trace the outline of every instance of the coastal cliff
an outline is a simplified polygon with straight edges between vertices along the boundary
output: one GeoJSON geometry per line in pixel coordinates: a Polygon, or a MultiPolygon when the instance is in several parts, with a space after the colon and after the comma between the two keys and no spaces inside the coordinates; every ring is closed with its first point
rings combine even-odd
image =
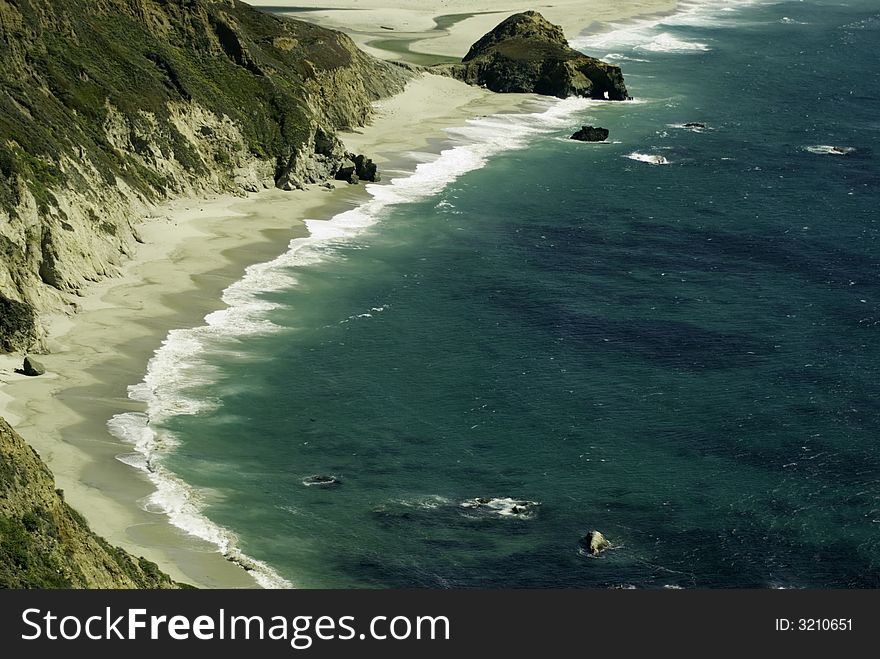
{"type": "Polygon", "coordinates": [[[469,84],[483,86],[493,91],[508,93],[535,93],[563,98],[574,96],[613,100],[626,100],[628,95],[620,67],[589,57],[570,47],[561,27],[551,23],[536,11],[526,11],[509,17],[475,43],[460,63],[437,65],[431,68],[433,72],[450,76],[469,84]]]}
{"type": "MultiPolygon", "coordinates": [[[[85,285],[114,274],[140,241],[138,225],[154,204],[172,198],[220,193],[246,193],[274,187],[289,190],[332,179],[378,178],[375,166],[365,154],[348,154],[336,131],[366,124],[375,101],[401,90],[417,69],[388,64],[360,52],[348,36],[307,23],[277,18],[235,0],[0,0],[0,352],[41,351],[45,348],[40,316],[47,311],[75,312],[85,285]]],[[[91,532],[83,518],[65,503],[48,468],[23,440],[0,418],[0,587],[170,588],[179,586],[146,559],[136,559],[91,532]]],[[[498,52],[509,58],[511,48],[533,48],[519,21],[508,21],[474,46],[462,68],[445,74],[498,91],[593,95],[605,88],[598,75],[584,83],[559,42],[536,50],[538,59],[521,59],[508,71],[498,52]],[[535,70],[545,77],[554,56],[571,75],[556,77],[553,89],[530,77],[535,70]]],[[[565,38],[530,18],[542,31],[538,40],[565,38]]],[[[621,76],[617,90],[625,95],[621,76]]]]}
{"type": "Polygon", "coordinates": [[[154,564],[142,558],[137,558],[111,545],[91,531],[84,519],[64,502],[61,490],[56,490],[52,474],[34,450],[23,441],[4,420],[0,417],[0,588],[180,588],[154,564]]]}
{"type": "Polygon", "coordinates": [[[0,0],[0,311],[0,351],[41,350],[43,337],[38,315],[47,310],[76,311],[76,297],[86,283],[113,274],[139,240],[137,223],[155,201],[205,193],[244,193],[274,186],[288,190],[332,178],[348,162],[344,146],[336,136],[337,129],[362,125],[370,118],[372,103],[401,89],[411,73],[362,53],[346,35],[307,23],[277,18],[234,0],[0,0]]]}
{"type": "MultiPolygon", "coordinates": [[[[335,131],[367,123],[374,101],[402,90],[411,72],[361,53],[348,36],[310,24],[277,18],[233,0],[0,0],[0,352],[43,351],[45,339],[39,316],[46,311],[74,312],[84,285],[113,274],[139,243],[138,224],[156,202],[179,197],[221,193],[245,193],[273,187],[289,190],[333,178],[352,161],[335,131]]],[[[150,561],[136,559],[92,533],[81,516],[66,504],[41,458],[0,418],[0,587],[164,588],[177,586],[150,561]]]]}

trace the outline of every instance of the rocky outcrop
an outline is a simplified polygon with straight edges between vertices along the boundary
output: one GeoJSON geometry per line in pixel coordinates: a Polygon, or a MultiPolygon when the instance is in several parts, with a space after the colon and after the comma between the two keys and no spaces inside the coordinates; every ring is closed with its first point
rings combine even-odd
{"type": "Polygon", "coordinates": [[[342,166],[338,169],[335,176],[336,180],[344,181],[350,184],[356,184],[362,180],[372,182],[376,182],[381,180],[377,165],[363,154],[357,155],[350,153],[346,153],[342,166]]]}
{"type": "Polygon", "coordinates": [[[527,520],[536,517],[540,502],[525,500],[519,500],[508,497],[491,498],[487,497],[477,497],[459,503],[460,507],[466,509],[470,512],[488,516],[495,516],[527,520]]]}
{"type": "Polygon", "coordinates": [[[341,479],[331,475],[313,475],[303,479],[302,484],[308,487],[316,486],[319,487],[337,487],[343,484],[342,483],[341,479]]]}
{"type": "Polygon", "coordinates": [[[582,551],[592,556],[596,556],[603,551],[611,547],[611,544],[602,533],[596,530],[592,530],[583,537],[580,542],[582,551]]]}
{"type": "Polygon", "coordinates": [[[382,180],[377,166],[372,159],[366,157],[366,156],[362,154],[353,157],[353,161],[355,165],[356,173],[360,180],[374,182],[382,180]]]}
{"type": "MultiPolygon", "coordinates": [[[[29,305],[17,300],[9,299],[0,292],[0,352],[9,352],[23,346],[33,345],[37,339],[37,325],[33,308],[29,305]]],[[[0,235],[0,245],[3,241],[0,235]]],[[[2,261],[0,261],[0,268],[2,268],[2,261]]]]}
{"type": "Polygon", "coordinates": [[[92,532],[82,517],[65,503],[61,491],[56,491],[52,474],[36,453],[0,417],[0,588],[174,588],[179,587],[153,563],[143,558],[136,558],[107,542],[92,532]]]}
{"type": "Polygon", "coordinates": [[[24,357],[22,372],[24,375],[32,377],[44,375],[46,371],[44,366],[38,361],[30,356],[24,357]]]}
{"type": "Polygon", "coordinates": [[[535,93],[563,98],[574,96],[624,101],[628,96],[620,68],[585,55],[571,48],[561,28],[548,22],[540,13],[529,11],[512,15],[473,45],[460,64],[445,64],[432,67],[432,71],[450,76],[473,85],[483,86],[496,92],[535,93]]]}
{"type": "Polygon", "coordinates": [[[601,127],[586,126],[582,126],[582,128],[575,132],[569,139],[586,142],[599,142],[607,140],[609,134],[609,130],[601,127]]]}
{"type": "Polygon", "coordinates": [[[114,274],[139,241],[137,222],[153,203],[172,197],[227,192],[243,194],[274,186],[291,189],[333,178],[345,159],[345,148],[335,134],[339,129],[363,125],[371,115],[373,102],[401,89],[413,72],[364,55],[346,35],[307,23],[278,18],[232,0],[22,0],[14,2],[0,0],[0,285],[0,351],[41,349],[40,311],[75,310],[78,292],[89,282],[114,274]]]}
{"type": "Polygon", "coordinates": [[[352,160],[349,159],[344,161],[341,168],[336,173],[335,180],[344,181],[350,184],[355,185],[359,183],[359,178],[356,171],[356,166],[352,160]]]}

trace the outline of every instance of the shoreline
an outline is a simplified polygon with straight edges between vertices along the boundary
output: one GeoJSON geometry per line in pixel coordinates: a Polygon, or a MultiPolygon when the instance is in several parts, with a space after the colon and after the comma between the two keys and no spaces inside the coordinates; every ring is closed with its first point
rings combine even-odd
{"type": "MultiPolygon", "coordinates": [[[[304,192],[263,191],[244,198],[231,196],[176,200],[158,207],[137,226],[144,242],[121,269],[121,274],[91,285],[81,293],[80,311],[72,317],[60,314],[45,318],[50,354],[40,357],[48,373],[36,379],[12,373],[22,362],[18,355],[0,355],[0,412],[48,464],[70,504],[85,516],[93,530],[111,543],[155,562],[174,579],[208,588],[258,588],[253,574],[220,553],[216,545],[199,539],[172,525],[164,513],[147,513],[139,503],[156,490],[146,475],[116,458],[133,452],[133,447],[111,435],[106,424],[115,414],[144,411],[147,405],[128,399],[128,387],[142,381],[147,363],[172,329],[200,326],[206,315],[223,307],[221,292],[242,277],[248,265],[267,262],[285,252],[291,239],[308,235],[304,220],[328,219],[369,199],[363,187],[340,184],[333,194],[317,186],[304,192]]],[[[403,93],[375,104],[378,110],[370,126],[339,135],[349,150],[367,154],[381,166],[407,161],[406,153],[445,142],[445,129],[464,126],[469,119],[492,114],[522,112],[535,95],[498,95],[451,80],[425,74],[408,85],[403,93]]],[[[639,14],[652,15],[674,2],[654,2],[639,14]]],[[[468,23],[469,45],[485,32],[468,23]]],[[[494,13],[488,16],[492,27],[500,20],[494,13]]],[[[634,16],[616,15],[607,19],[625,20],[634,16]]]]}
{"type": "Polygon", "coordinates": [[[536,10],[552,23],[560,25],[570,40],[580,36],[594,25],[676,13],[681,3],[677,0],[619,0],[611,4],[600,0],[559,0],[555,2],[511,0],[501,3],[491,0],[446,0],[441,7],[435,0],[386,0],[380,8],[365,7],[351,0],[252,0],[250,4],[268,11],[342,31],[350,36],[361,49],[379,58],[423,65],[460,60],[474,42],[511,14],[528,10],[536,10]]]}
{"type": "MultiPolygon", "coordinates": [[[[146,512],[139,504],[156,490],[146,474],[118,460],[117,456],[131,454],[135,447],[114,437],[105,425],[115,414],[145,411],[146,405],[128,398],[128,387],[142,380],[148,362],[172,329],[198,327],[207,314],[224,307],[220,294],[243,276],[246,266],[266,262],[285,252],[291,239],[309,235],[303,220],[328,219],[369,199],[363,187],[339,183],[332,193],[318,186],[305,191],[267,190],[244,198],[227,195],[201,199],[181,199],[159,206],[137,226],[144,242],[116,276],[91,285],[81,293],[79,312],[72,316],[56,314],[44,318],[49,354],[38,356],[48,373],[34,379],[13,372],[22,365],[20,355],[0,355],[0,412],[38,453],[54,473],[57,487],[65,491],[65,499],[87,519],[92,529],[111,543],[153,561],[176,580],[209,588],[253,588],[259,585],[247,570],[219,552],[217,546],[173,526],[165,514],[146,512]]],[[[403,93],[377,103],[377,114],[370,126],[339,135],[350,149],[366,153],[382,166],[400,153],[424,148],[433,140],[442,140],[445,128],[460,126],[473,116],[516,111],[532,95],[497,95],[447,78],[425,75],[411,82],[403,93]]]]}

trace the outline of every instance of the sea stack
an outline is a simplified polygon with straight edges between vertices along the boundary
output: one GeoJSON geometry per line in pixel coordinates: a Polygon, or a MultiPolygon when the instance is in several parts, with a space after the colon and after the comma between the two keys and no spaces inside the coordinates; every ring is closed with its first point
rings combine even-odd
{"type": "Polygon", "coordinates": [[[620,67],[589,57],[570,47],[561,27],[551,23],[536,11],[526,11],[509,17],[473,45],[460,64],[444,64],[433,67],[432,72],[445,74],[473,85],[482,86],[496,92],[519,93],[535,93],[563,98],[578,96],[597,99],[624,100],[629,99],[620,67]]]}
{"type": "Polygon", "coordinates": [[[570,139],[578,141],[589,142],[601,142],[607,140],[609,134],[609,130],[601,127],[586,126],[582,126],[582,128],[571,135],[570,139]]]}
{"type": "Polygon", "coordinates": [[[592,530],[585,535],[581,540],[580,543],[584,551],[585,551],[592,556],[596,556],[603,551],[611,546],[611,544],[602,533],[596,530],[592,530]]]}

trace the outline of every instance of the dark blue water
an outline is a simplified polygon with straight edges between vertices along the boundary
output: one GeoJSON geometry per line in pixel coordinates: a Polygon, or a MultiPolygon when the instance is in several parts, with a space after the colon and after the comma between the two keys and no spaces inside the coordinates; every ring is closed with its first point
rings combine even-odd
{"type": "Polygon", "coordinates": [[[880,72],[876,57],[880,20],[875,2],[815,2],[739,5],[735,11],[701,12],[577,41],[589,54],[618,58],[637,103],[577,105],[561,120],[518,124],[522,148],[487,155],[485,164],[423,198],[382,208],[371,228],[312,248],[312,259],[276,265],[291,281],[258,298],[276,306],[262,315],[284,329],[215,340],[197,357],[203,380],[174,390],[213,404],[196,413],[165,417],[160,425],[180,443],[161,463],[194,488],[206,517],[236,534],[238,547],[296,585],[388,587],[880,587],[880,344],[880,250],[877,243],[880,172],[880,72]],[[563,140],[583,122],[609,127],[613,144],[589,145],[563,140]],[[578,540],[589,529],[600,529],[616,547],[593,559],[578,551],[578,540]],[[475,497],[522,500],[519,509],[463,506],[475,497]],[[305,487],[302,480],[317,473],[340,478],[338,488],[305,487]],[[704,122],[706,129],[684,129],[685,122],[704,122]]]}

